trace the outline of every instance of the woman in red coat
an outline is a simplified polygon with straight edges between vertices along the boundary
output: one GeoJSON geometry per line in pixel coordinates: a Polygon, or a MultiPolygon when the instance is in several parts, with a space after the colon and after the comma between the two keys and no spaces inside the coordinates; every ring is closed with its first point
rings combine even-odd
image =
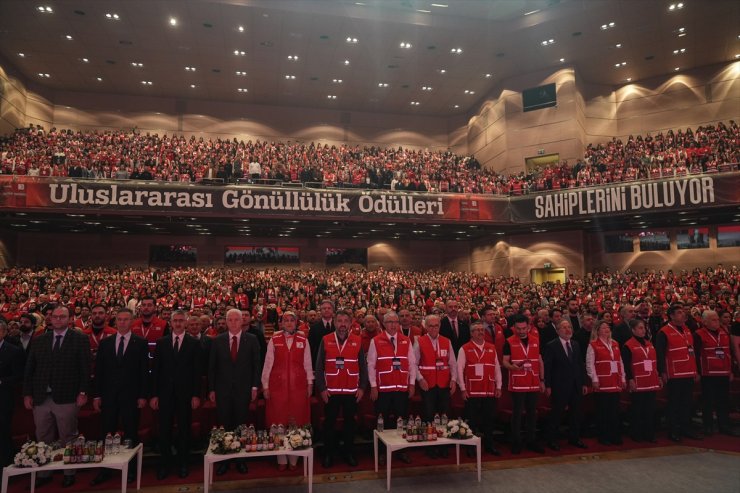
{"type": "MultiPolygon", "coordinates": [[[[310,398],[313,392],[313,370],[311,364],[311,354],[307,337],[297,332],[297,317],[293,311],[287,311],[282,315],[281,326],[282,330],[274,335],[268,343],[261,381],[266,402],[266,423],[269,425],[276,424],[303,426],[310,423],[310,398]]],[[[282,455],[278,457],[279,470],[286,470],[287,457],[282,455]]],[[[296,468],[297,457],[291,456],[291,470],[296,468]]]]}
{"type": "Polygon", "coordinates": [[[592,331],[591,341],[587,349],[586,358],[586,368],[588,375],[591,379],[596,398],[598,419],[597,423],[599,442],[606,445],[613,444],[622,444],[619,410],[619,401],[620,393],[626,386],[625,374],[619,346],[617,342],[611,339],[611,326],[603,320],[598,323],[596,331],[592,331]]]}

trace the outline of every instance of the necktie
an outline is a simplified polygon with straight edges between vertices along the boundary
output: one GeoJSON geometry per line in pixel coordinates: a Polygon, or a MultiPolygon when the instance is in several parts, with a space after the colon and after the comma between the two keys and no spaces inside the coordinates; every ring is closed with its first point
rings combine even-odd
{"type": "Polygon", "coordinates": [[[395,350],[395,337],[392,336],[390,339],[390,341],[394,350],[395,350]]]}
{"type": "Polygon", "coordinates": [[[566,341],[567,355],[569,360],[573,361],[573,353],[570,341],[566,341]]]}
{"type": "Polygon", "coordinates": [[[175,353],[178,353],[180,348],[179,336],[176,336],[175,338],[175,342],[174,347],[175,353]]]}
{"type": "Polygon", "coordinates": [[[118,359],[122,359],[124,354],[124,344],[125,338],[121,336],[119,342],[117,353],[117,357],[118,359]]]}
{"type": "Polygon", "coordinates": [[[61,335],[56,335],[55,337],[55,341],[52,352],[55,353],[60,349],[62,337],[61,335]]]}
{"type": "Polygon", "coordinates": [[[231,356],[232,362],[236,362],[237,358],[237,352],[238,348],[237,343],[237,338],[236,336],[232,336],[231,349],[231,356]]]}
{"type": "Polygon", "coordinates": [[[459,336],[458,328],[458,324],[456,319],[454,320],[453,321],[453,326],[456,338],[458,336],[459,336]]]}
{"type": "Polygon", "coordinates": [[[327,322],[326,325],[326,329],[327,333],[332,331],[331,327],[331,323],[329,322],[327,322]]]}

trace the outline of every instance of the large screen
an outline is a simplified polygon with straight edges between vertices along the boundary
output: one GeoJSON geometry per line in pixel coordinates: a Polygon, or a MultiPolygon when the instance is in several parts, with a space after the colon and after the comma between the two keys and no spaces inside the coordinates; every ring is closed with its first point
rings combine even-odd
{"type": "Polygon", "coordinates": [[[624,233],[620,234],[615,234],[605,235],[605,249],[606,253],[630,253],[634,251],[633,242],[633,236],[629,234],[624,233]]]}
{"type": "Polygon", "coordinates": [[[740,225],[733,225],[729,226],[719,226],[717,234],[717,247],[740,247],[740,225]]]}
{"type": "Polygon", "coordinates": [[[150,245],[150,263],[196,264],[197,260],[197,248],[189,245],[150,245]]]}
{"type": "Polygon", "coordinates": [[[657,251],[670,250],[670,239],[667,232],[655,231],[648,231],[639,233],[640,243],[640,251],[657,251]]]}
{"type": "Polygon", "coordinates": [[[677,247],[679,250],[686,249],[696,249],[709,248],[709,230],[705,227],[700,228],[691,228],[677,231],[677,247]]]}
{"type": "Polygon", "coordinates": [[[224,262],[227,264],[256,264],[260,263],[271,264],[296,264],[300,262],[299,247],[269,246],[228,246],[225,250],[224,262]]]}
{"type": "Polygon", "coordinates": [[[544,108],[556,106],[557,102],[556,93],[556,87],[555,83],[545,85],[523,90],[522,95],[523,111],[526,112],[544,108]]]}
{"type": "Polygon", "coordinates": [[[367,265],[367,249],[363,248],[326,248],[326,265],[349,264],[361,264],[365,266],[367,265]]]}

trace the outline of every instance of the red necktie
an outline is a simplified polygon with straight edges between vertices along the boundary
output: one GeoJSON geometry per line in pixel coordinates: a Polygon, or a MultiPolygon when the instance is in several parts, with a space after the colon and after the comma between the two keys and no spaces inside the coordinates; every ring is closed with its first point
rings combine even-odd
{"type": "Polygon", "coordinates": [[[237,344],[237,338],[236,336],[232,336],[231,349],[231,356],[232,362],[236,362],[237,358],[238,345],[237,344]]]}

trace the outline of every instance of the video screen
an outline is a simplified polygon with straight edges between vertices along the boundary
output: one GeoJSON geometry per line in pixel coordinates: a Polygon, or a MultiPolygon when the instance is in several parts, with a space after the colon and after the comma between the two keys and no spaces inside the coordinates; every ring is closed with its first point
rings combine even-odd
{"type": "Polygon", "coordinates": [[[195,264],[197,261],[197,248],[189,245],[150,245],[150,263],[162,263],[185,264],[195,264]]]}
{"type": "Polygon", "coordinates": [[[361,248],[326,248],[326,265],[351,264],[360,264],[366,267],[367,263],[367,249],[361,248]]]}
{"type": "Polygon", "coordinates": [[[677,231],[677,247],[679,250],[688,249],[696,249],[709,248],[709,232],[708,228],[705,227],[701,228],[691,228],[677,231]]]}
{"type": "Polygon", "coordinates": [[[605,235],[605,249],[606,253],[629,253],[633,252],[633,237],[631,234],[617,234],[605,235]]]}
{"type": "Polygon", "coordinates": [[[229,246],[226,247],[224,260],[226,264],[258,264],[262,263],[269,264],[298,264],[300,260],[299,247],[267,246],[229,246]]]}
{"type": "Polygon", "coordinates": [[[724,247],[740,247],[740,225],[734,225],[730,226],[719,226],[717,234],[717,246],[721,248],[724,247]]]}
{"type": "Polygon", "coordinates": [[[659,251],[670,250],[670,239],[668,233],[656,231],[654,232],[647,231],[639,233],[640,245],[640,251],[659,251]]]}

